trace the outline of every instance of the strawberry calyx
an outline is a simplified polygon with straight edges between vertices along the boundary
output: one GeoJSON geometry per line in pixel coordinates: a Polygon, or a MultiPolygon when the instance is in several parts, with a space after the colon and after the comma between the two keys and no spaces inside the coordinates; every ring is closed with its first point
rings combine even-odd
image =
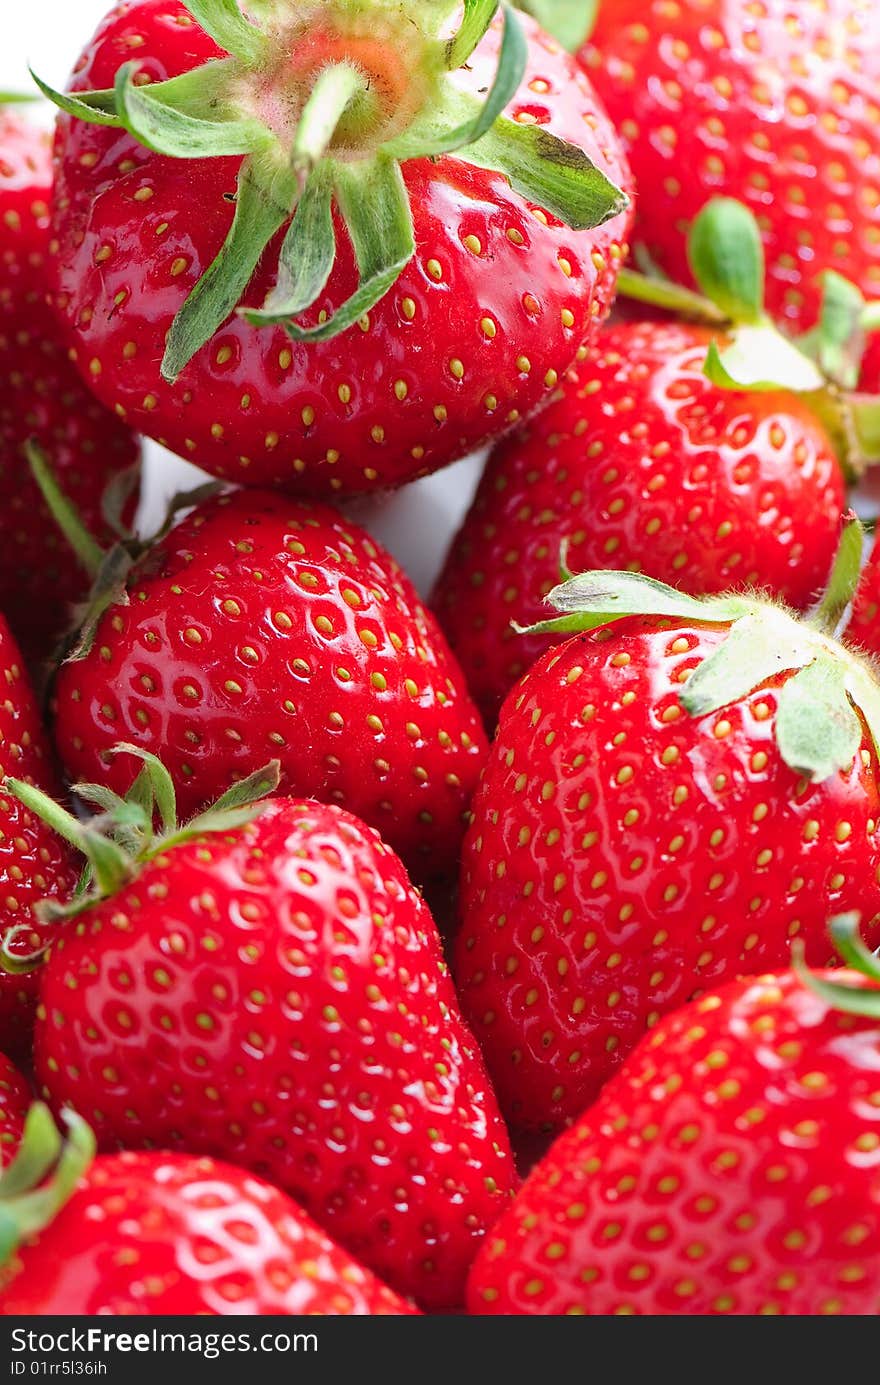
{"type": "Polygon", "coordinates": [[[21,1144],[14,1159],[0,1175],[0,1265],[4,1265],[11,1259],[21,1242],[39,1233],[52,1221],[74,1192],[79,1181],[96,1156],[95,1136],[84,1120],[72,1111],[64,1112],[64,1119],[68,1129],[67,1140],[63,1139],[47,1106],[36,1102],[30,1108],[26,1120],[21,1144]]]}
{"type": "MultiPolygon", "coordinates": [[[[277,791],[280,781],[280,762],[275,759],[262,769],[235,784],[213,804],[183,825],[179,823],[173,778],[157,756],[134,745],[122,741],[109,753],[131,755],[143,762],[143,768],[124,798],[105,786],[91,782],[72,785],[72,794],[99,811],[84,822],[33,784],[7,776],[0,783],[0,791],[14,797],[84,856],[86,864],[73,899],[65,904],[51,898],[36,905],[34,912],[43,923],[63,922],[75,917],[101,900],[111,898],[137,875],[144,865],[171,848],[206,835],[233,831],[253,821],[263,811],[264,800],[277,791]]],[[[31,929],[27,924],[8,929],[0,944],[0,965],[8,973],[29,972],[40,964],[52,941],[26,954],[12,950],[31,929]]]]}
{"type": "Polygon", "coordinates": [[[849,913],[832,919],[829,926],[831,937],[846,968],[873,983],[870,987],[854,984],[842,973],[837,973],[838,979],[831,981],[808,968],[805,961],[803,943],[799,939],[792,946],[792,967],[804,985],[836,1010],[872,1019],[880,1019],[880,959],[867,948],[860,935],[861,919],[859,913],[849,913]]]}
{"type": "Polygon", "coordinates": [[[766,681],[790,675],[775,691],[774,735],[783,761],[797,774],[817,784],[850,769],[867,730],[880,758],[880,684],[868,662],[834,638],[858,584],[864,531],[854,514],[847,517],[828,589],[812,613],[803,619],[762,595],[746,591],[696,598],[639,573],[591,571],[574,576],[551,591],[545,602],[562,614],[520,632],[569,636],[601,628],[629,616],[655,617],[666,621],[729,626],[727,637],[688,677],[679,696],[682,708],[694,718],[711,714],[747,696],[766,681]]]}
{"type": "Polygon", "coordinates": [[[306,7],[284,0],[183,0],[193,18],[227,55],[164,82],[151,83],[135,61],[120,66],[112,89],[64,95],[33,75],[41,91],[70,117],[126,131],[144,147],[175,159],[241,157],[234,216],[227,240],[176,316],[168,335],[161,374],[172,383],[234,310],[256,327],[281,325],[295,341],[327,340],[352,327],[389,291],[415,253],[414,222],[401,166],[411,160],[454,154],[460,160],[505,175],[514,188],[576,231],[600,225],[627,206],[627,198],[580,149],[539,126],[520,125],[503,114],[521,83],[527,60],[527,40],[506,0],[464,0],[459,28],[450,31],[461,0],[317,0],[306,7]],[[299,321],[326,288],[337,256],[334,203],[352,241],[360,284],[346,302],[311,326],[299,321]],[[480,99],[463,92],[452,75],[466,64],[500,11],[504,28],[494,83],[480,99]],[[275,286],[262,308],[244,307],[241,300],[268,245],[286,225],[275,286]]]}
{"type": "Polygon", "coordinates": [[[63,490],[47,456],[34,439],[29,439],[24,448],[31,472],[49,512],[92,583],[88,598],[75,609],[72,631],[58,652],[58,662],[84,658],[90,652],[99,620],[112,603],[128,604],[127,583],[138,566],[147,561],[156,544],[167,535],[181,511],[193,508],[223,491],[222,483],[208,482],[190,491],[176,493],[169,501],[164,519],[158,530],[142,539],[125,527],[122,517],[127,502],[140,477],[140,464],[118,473],[109,484],[102,499],[103,516],[110,530],[116,534],[118,540],[105,550],[89,531],[76,507],[63,490]]]}
{"type": "Polygon", "coordinates": [[[880,323],[880,304],[867,304],[857,287],[832,270],[822,276],[823,295],[819,322],[812,331],[793,341],[774,324],[764,309],[765,259],[758,223],[749,209],[733,198],[710,199],[693,222],[688,239],[688,258],[699,293],[671,282],[643,258],[645,272],[623,269],[617,285],[623,295],[718,329],[718,339],[709,343],[704,374],[720,388],[749,392],[791,391],[802,396],[825,425],[844,468],[854,477],[880,460],[880,398],[857,392],[861,363],[869,332],[880,323]]]}

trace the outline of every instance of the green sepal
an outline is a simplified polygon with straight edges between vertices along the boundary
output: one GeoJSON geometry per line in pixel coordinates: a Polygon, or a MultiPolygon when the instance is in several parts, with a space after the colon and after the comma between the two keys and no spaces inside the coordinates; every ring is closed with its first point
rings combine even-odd
{"type": "Polygon", "coordinates": [[[714,198],[705,205],[692,224],[688,241],[688,257],[693,275],[702,293],[716,304],[728,319],[735,324],[758,323],[763,317],[765,266],[760,231],[754,216],[742,203],[730,198],[714,198]]]}
{"type": "Polygon", "coordinates": [[[478,167],[504,174],[517,192],[544,208],[575,231],[595,228],[626,209],[630,199],[593,162],[583,150],[556,137],[539,125],[524,125],[501,116],[487,134],[463,153],[463,160],[478,167]]]}
{"type": "Polygon", "coordinates": [[[850,768],[862,742],[864,728],[847,698],[845,665],[840,660],[819,657],[785,682],[776,695],[775,737],[783,759],[788,766],[814,783],[822,783],[836,773],[850,768]]]}
{"type": "Polygon", "coordinates": [[[711,623],[735,621],[755,610],[755,603],[736,595],[707,598],[696,598],[642,574],[601,570],[581,573],[553,589],[546,598],[546,604],[561,612],[561,616],[527,627],[515,627],[522,633],[558,634],[563,633],[580,633],[599,628],[632,615],[711,623]]]}
{"type": "Polygon", "coordinates": [[[746,696],[759,685],[781,674],[802,668],[816,658],[816,643],[809,631],[783,612],[764,605],[758,610],[735,621],[723,643],[703,660],[690,676],[680,696],[681,704],[690,716],[698,717],[710,714],[746,696]]]}
{"type": "Polygon", "coordinates": [[[276,194],[272,181],[254,160],[245,159],[239,174],[235,215],[229,235],[215,260],[199,280],[176,317],[168,334],[161,370],[162,378],[173,384],[188,363],[209,340],[236,308],[268,244],[287,219],[289,198],[276,194]]]}
{"type": "Polygon", "coordinates": [[[38,99],[33,93],[17,92],[3,89],[0,93],[0,106],[5,105],[11,105],[30,104],[38,99]]]}
{"type": "Polygon", "coordinates": [[[20,1147],[13,1161],[0,1177],[0,1264],[6,1264],[22,1242],[44,1231],[68,1201],[95,1157],[96,1140],[89,1126],[75,1113],[68,1111],[63,1116],[68,1128],[67,1139],[62,1141],[48,1107],[37,1102],[29,1110],[20,1147]]]}
{"type": "Polygon", "coordinates": [[[101,498],[101,515],[108,528],[121,540],[130,541],[133,537],[130,529],[123,519],[125,509],[140,485],[143,471],[141,459],[113,475],[105,488],[101,498]]]}
{"type": "MultiPolygon", "coordinates": [[[[802,984],[835,1010],[873,1020],[880,1020],[880,986],[864,987],[854,985],[845,979],[829,981],[808,968],[805,961],[803,942],[799,939],[792,945],[792,967],[802,984]]],[[[848,967],[875,983],[880,983],[880,967],[875,956],[868,951],[859,935],[860,917],[856,912],[836,917],[830,922],[829,931],[842,959],[848,967]]]]}
{"type": "Polygon", "coordinates": [[[104,559],[104,551],[85,526],[77,509],[63,491],[47,457],[33,438],[24,444],[25,454],[32,474],[50,514],[89,577],[96,578],[104,559]]]}
{"type": "Polygon", "coordinates": [[[33,69],[29,69],[32,78],[42,94],[60,110],[70,116],[88,123],[120,128],[122,123],[116,112],[116,95],[113,89],[70,94],[60,92],[51,87],[36,74],[33,69]]]}
{"type": "Polygon", "coordinates": [[[116,107],[121,123],[142,146],[169,157],[188,159],[241,156],[263,152],[275,145],[274,135],[257,119],[237,119],[220,104],[219,98],[229,85],[230,75],[227,62],[211,63],[163,83],[138,86],[133,80],[138,64],[126,63],[118,70],[115,85],[116,107]]]}
{"type": "Polygon", "coordinates": [[[219,47],[249,65],[260,65],[270,53],[270,39],[245,18],[236,0],[182,0],[187,9],[199,25],[215,42],[219,47]]]}
{"type": "Polygon", "coordinates": [[[487,32],[499,8],[499,0],[464,0],[462,22],[457,32],[447,45],[447,68],[451,71],[457,70],[467,62],[487,32]]]}
{"type": "Polygon", "coordinates": [[[587,41],[593,31],[598,13],[600,0],[517,0],[519,7],[533,16],[545,31],[557,39],[569,52],[577,53],[587,41]]]}
{"type": "Polygon", "coordinates": [[[286,321],[306,311],[322,293],[331,275],[336,255],[336,240],[332,213],[333,167],[328,161],[317,165],[308,179],[280,252],[278,282],[262,309],[238,309],[246,320],[257,326],[286,321]]]}
{"type": "Polygon", "coordinates": [[[769,323],[736,328],[722,350],[716,341],[710,343],[704,368],[705,375],[716,385],[725,389],[752,392],[773,392],[784,390],[800,393],[808,393],[824,389],[825,380],[817,365],[769,323]]]}
{"type": "Polygon", "coordinates": [[[285,323],[287,332],[296,341],[330,340],[355,324],[386,294],[416,253],[412,213],[400,166],[391,158],[381,153],[369,161],[337,165],[335,177],[337,202],[351,239],[359,269],[360,283],[354,294],[323,322],[307,329],[292,322],[285,323]]]}
{"type": "Polygon", "coordinates": [[[528,51],[525,35],[515,13],[505,6],[504,14],[505,24],[498,65],[492,87],[484,101],[480,102],[455,92],[446,102],[431,110],[420,120],[416,120],[404,134],[386,144],[385,153],[402,162],[410,159],[426,157],[434,158],[473,145],[490,131],[515,96],[526,70],[528,51]],[[456,123],[457,113],[469,113],[463,122],[456,123]]]}
{"type": "Polygon", "coordinates": [[[844,518],[843,527],[831,574],[822,599],[809,623],[828,634],[835,634],[855,594],[861,574],[865,531],[858,517],[851,511],[844,518]]]}
{"type": "MultiPolygon", "coordinates": [[[[114,756],[123,755],[132,756],[142,761],[152,798],[159,815],[163,831],[169,833],[176,831],[178,827],[176,792],[172,777],[162,761],[154,754],[131,743],[121,742],[115,745],[110,753],[114,756]]],[[[146,791],[144,786],[143,790],[139,789],[139,796],[146,791]]]]}
{"type": "Polygon", "coordinates": [[[865,329],[863,325],[866,302],[857,286],[830,269],[822,275],[823,288],[822,303],[819,322],[815,329],[799,339],[798,344],[801,350],[815,361],[826,378],[846,390],[855,390],[858,384],[865,345],[865,329]]]}

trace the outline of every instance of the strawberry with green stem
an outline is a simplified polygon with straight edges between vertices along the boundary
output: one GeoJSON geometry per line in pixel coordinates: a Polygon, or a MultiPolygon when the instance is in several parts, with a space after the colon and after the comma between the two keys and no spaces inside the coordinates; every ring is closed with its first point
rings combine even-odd
{"type": "Polygon", "coordinates": [[[705,297],[623,271],[629,291],[702,320],[621,322],[600,332],[588,359],[564,381],[556,400],[524,430],[501,443],[490,459],[473,507],[455,539],[432,601],[488,723],[494,724],[504,698],[517,679],[554,641],[554,635],[514,630],[512,615],[525,625],[540,623],[542,600],[559,581],[560,553],[572,573],[604,567],[644,572],[696,595],[740,587],[762,588],[799,609],[812,603],[832,567],[845,491],[841,460],[852,466],[854,456],[842,444],[845,416],[865,418],[870,404],[844,393],[837,378],[852,386],[858,358],[860,297],[840,280],[827,295],[824,326],[807,345],[837,379],[825,379],[815,361],[784,340],[763,315],[764,262],[757,223],[741,205],[721,200],[708,204],[691,228],[690,261],[705,297]],[[764,344],[771,380],[732,377],[745,361],[753,365],[757,345],[764,344]]]}
{"type": "MultiPolygon", "coordinates": [[[[796,334],[814,327],[820,312],[820,277],[828,269],[844,274],[869,298],[880,296],[880,122],[877,115],[877,91],[880,80],[880,10],[859,0],[764,0],[759,4],[712,0],[600,0],[595,30],[579,53],[628,149],[640,194],[636,242],[671,280],[689,283],[685,241],[691,224],[708,199],[721,195],[744,201],[759,219],[768,261],[768,307],[774,319],[796,334]]],[[[586,28],[591,5],[580,7],[586,28]]],[[[554,0],[541,0],[549,17],[554,0]]],[[[575,46],[583,35],[567,34],[575,46]]]]}
{"type": "Polygon", "coordinates": [[[543,627],[566,641],[543,656],[509,696],[475,802],[465,847],[454,971],[464,1011],[480,1041],[504,1111],[522,1128],[559,1128],[578,1116],[648,1028],[699,992],[740,975],[784,966],[792,938],[802,938],[811,965],[828,963],[826,919],[840,909],[862,909],[868,942],[880,942],[878,739],[880,735],[880,689],[870,665],[833,638],[858,577],[863,536],[856,520],[847,525],[828,592],[816,615],[806,621],[750,592],[695,599],[638,574],[594,572],[576,576],[548,598],[559,614],[543,627]]]}
{"type": "Polygon", "coordinates": [[[541,405],[609,305],[630,219],[623,191],[630,181],[612,129],[576,63],[529,20],[523,22],[493,0],[368,0],[326,0],[304,7],[287,0],[239,5],[218,0],[140,0],[110,13],[77,66],[72,95],[48,92],[62,109],[57,142],[55,303],[72,336],[78,367],[97,394],[145,432],[221,477],[326,495],[394,486],[466,453],[541,405]]]}
{"type": "Polygon", "coordinates": [[[76,503],[90,527],[103,540],[113,540],[113,527],[102,511],[102,496],[115,477],[128,476],[128,493],[121,504],[128,516],[134,512],[139,446],[132,432],[85,389],[68,358],[67,345],[47,303],[52,185],[50,143],[45,135],[0,96],[0,607],[29,663],[47,658],[69,622],[71,604],[86,593],[88,581],[56,531],[29,473],[24,447],[32,437],[50,454],[61,485],[76,503]]]}
{"type": "Polygon", "coordinates": [[[876,1315],[880,1281],[880,1191],[876,1176],[880,995],[880,965],[857,936],[858,915],[836,919],[832,931],[848,970],[812,974],[798,961],[794,970],[734,982],[661,1019],[587,1113],[553,1146],[492,1234],[469,1276],[469,1309],[478,1314],[819,1315],[876,1315]]]}
{"type": "Polygon", "coordinates": [[[283,1193],[243,1170],[187,1154],[131,1152],[95,1158],[95,1137],[80,1117],[67,1113],[68,1137],[63,1142],[45,1105],[30,1107],[21,1151],[0,1181],[0,1313],[6,1316],[89,1315],[405,1315],[416,1311],[339,1248],[283,1193]]]}
{"type": "Polygon", "coordinates": [[[4,786],[85,853],[95,886],[65,909],[50,911],[58,924],[43,977],[34,1059],[38,1080],[56,1112],[70,1105],[93,1124],[101,1149],[156,1147],[222,1158],[265,1177],[295,1197],[331,1235],[394,1287],[432,1309],[454,1309],[462,1300],[465,1274],[489,1226],[505,1207],[515,1176],[506,1132],[473,1038],[463,1023],[431,915],[397,858],[370,827],[335,807],[283,797],[255,805],[257,794],[277,786],[278,766],[235,788],[202,816],[179,828],[172,780],[158,760],[140,751],[144,767],[126,801],[102,785],[78,785],[79,796],[99,807],[102,816],[83,826],[37,790],[14,781],[4,786]]]}
{"type": "Polygon", "coordinates": [[[395,561],[362,530],[327,507],[266,492],[244,491],[205,500],[154,545],[120,546],[104,558],[58,494],[47,468],[35,457],[40,481],[72,543],[101,575],[81,641],[55,678],[52,702],[56,747],[70,777],[101,781],[123,794],[131,783],[131,764],[111,757],[120,736],[165,758],[185,816],[194,814],[235,779],[254,772],[270,755],[280,758],[283,791],[338,803],[378,828],[421,881],[456,869],[466,814],[488,748],[479,716],[438,626],[395,561]]]}

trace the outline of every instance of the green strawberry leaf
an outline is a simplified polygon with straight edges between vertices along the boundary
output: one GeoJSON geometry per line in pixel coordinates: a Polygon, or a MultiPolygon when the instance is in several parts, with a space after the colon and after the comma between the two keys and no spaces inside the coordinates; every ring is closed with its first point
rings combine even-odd
{"type": "Polygon", "coordinates": [[[704,716],[746,696],[759,685],[787,671],[801,668],[817,657],[815,638],[784,612],[765,606],[754,613],[744,616],[733,624],[725,641],[699,664],[689,678],[680,698],[682,705],[691,716],[704,716]]]}
{"type": "Polygon", "coordinates": [[[309,177],[281,249],[278,282],[261,310],[239,308],[239,313],[255,325],[284,322],[306,311],[322,293],[331,275],[336,255],[336,242],[332,211],[333,183],[333,167],[325,163],[317,166],[309,177]]]}
{"type": "Polygon", "coordinates": [[[183,159],[245,155],[267,150],[275,144],[275,138],[263,123],[253,118],[236,119],[229,107],[225,108],[219,98],[230,82],[228,63],[214,63],[163,83],[138,86],[134,81],[138,65],[128,62],[118,70],[115,83],[116,110],[123,125],[141,145],[163,155],[183,159]]]}
{"type": "Polygon", "coordinates": [[[715,198],[706,204],[692,224],[688,244],[688,255],[693,275],[703,294],[715,303],[728,319],[737,324],[758,323],[763,317],[765,270],[764,254],[759,228],[753,215],[742,203],[730,198],[715,198]]]}
{"type": "Polygon", "coordinates": [[[855,594],[861,572],[864,544],[864,529],[857,516],[851,512],[846,516],[830,579],[821,602],[810,622],[830,634],[834,634],[855,594]]]}
{"type": "Polygon", "coordinates": [[[818,657],[778,689],[775,725],[775,737],[783,760],[793,771],[815,783],[822,783],[836,773],[850,768],[862,742],[863,728],[846,695],[846,666],[841,660],[818,657]]]}
{"type": "Polygon", "coordinates": [[[602,224],[627,208],[630,199],[592,161],[582,149],[559,139],[541,126],[521,125],[502,116],[482,139],[468,148],[464,157],[469,164],[505,174],[514,189],[532,200],[575,230],[589,229],[602,224]]]}
{"type": "Polygon", "coordinates": [[[335,177],[338,206],[349,232],[359,268],[360,284],[354,294],[324,322],[313,328],[303,328],[289,321],[285,328],[295,341],[327,340],[350,328],[386,294],[415,253],[414,229],[410,204],[399,163],[380,153],[372,161],[336,165],[335,177]]]}
{"type": "Polygon", "coordinates": [[[817,363],[825,377],[846,390],[854,390],[858,384],[865,344],[865,330],[863,324],[865,301],[859,289],[842,276],[833,271],[823,273],[823,298],[819,324],[813,331],[800,338],[798,342],[800,349],[817,363]]]}
{"type": "Polygon", "coordinates": [[[9,1261],[22,1241],[35,1236],[51,1222],[70,1198],[96,1155],[96,1140],[89,1126],[73,1111],[65,1111],[64,1118],[68,1127],[68,1139],[62,1142],[49,1108],[41,1103],[34,1103],[28,1112],[21,1144],[14,1159],[0,1178],[0,1265],[9,1261]]]}
{"type": "Polygon", "coordinates": [[[202,29],[223,49],[249,65],[259,65],[270,53],[270,39],[244,17],[236,0],[182,0],[187,9],[202,29]]]}
{"type": "Polygon", "coordinates": [[[592,33],[598,13],[600,0],[518,0],[520,8],[531,14],[546,32],[552,35],[570,52],[577,53],[592,33]]]}
{"type": "Polygon", "coordinates": [[[546,604],[561,612],[561,616],[529,627],[514,626],[521,633],[544,633],[553,634],[578,633],[596,629],[631,615],[654,616],[707,623],[735,621],[755,610],[755,604],[744,597],[730,596],[697,599],[642,574],[598,570],[579,574],[553,589],[546,598],[546,604]]]}
{"type": "Polygon", "coordinates": [[[825,389],[825,380],[819,368],[770,324],[737,327],[722,351],[714,340],[709,347],[703,372],[714,384],[725,389],[752,392],[771,392],[786,390],[798,393],[809,393],[825,389]]]}
{"type": "Polygon", "coordinates": [[[456,34],[448,43],[446,66],[451,71],[455,71],[466,63],[486,34],[499,7],[499,0],[464,0],[464,12],[462,22],[456,34]]]}

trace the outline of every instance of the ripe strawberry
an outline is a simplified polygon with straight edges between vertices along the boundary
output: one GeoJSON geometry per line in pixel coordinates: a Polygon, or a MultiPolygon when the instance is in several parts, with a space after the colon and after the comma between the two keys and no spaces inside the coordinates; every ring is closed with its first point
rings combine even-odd
{"type": "MultiPolygon", "coordinates": [[[[433,1308],[454,1308],[462,1299],[465,1274],[487,1228],[503,1208],[515,1177],[507,1137],[473,1039],[462,1022],[431,915],[396,858],[376,833],[345,812],[315,803],[275,798],[247,825],[225,828],[215,809],[180,833],[171,820],[164,840],[150,841],[153,804],[122,804],[128,835],[135,814],[136,861],[102,838],[102,855],[96,855],[94,831],[79,836],[100,877],[102,897],[78,908],[77,928],[62,929],[45,968],[35,1049],[37,1078],[56,1112],[70,1105],[94,1125],[101,1149],[150,1146],[213,1155],[260,1174],[297,1198],[331,1235],[395,1287],[433,1308]]],[[[14,783],[31,805],[74,835],[78,828],[49,801],[14,783]]],[[[174,799],[169,778],[162,771],[158,797],[166,805],[174,799]]],[[[248,786],[237,786],[235,801],[248,801],[248,786]]],[[[94,798],[107,807],[105,789],[94,798]]]]}
{"type": "Polygon", "coordinates": [[[640,195],[636,241],[671,278],[687,282],[687,227],[707,200],[721,194],[745,201],[759,218],[769,261],[768,306],[775,317],[798,331],[813,326],[819,309],[819,277],[824,269],[838,269],[870,296],[880,293],[880,120],[877,113],[877,88],[880,81],[880,8],[857,0],[765,0],[755,5],[716,0],[603,0],[593,35],[582,51],[581,60],[625,139],[640,195]]]}
{"type": "Polygon", "coordinates": [[[99,780],[122,792],[133,780],[132,765],[110,755],[120,737],[163,756],[174,779],[183,813],[187,817],[274,755],[281,759],[283,790],[341,804],[377,827],[421,876],[456,867],[465,816],[487,750],[480,719],[444,639],[399,566],[360,529],[329,509],[260,492],[240,492],[200,506],[161,542],[99,621],[89,653],[62,666],[54,689],[55,737],[61,758],[71,777],[99,780]]]}
{"type": "Polygon", "coordinates": [[[874,656],[880,655],[880,552],[875,545],[861,575],[853,602],[851,614],[843,636],[847,641],[874,656]]]}
{"type": "Polygon", "coordinates": [[[0,1166],[9,1163],[14,1157],[20,1143],[26,1115],[32,1099],[28,1084],[10,1060],[0,1053],[0,1166]]]}
{"type": "MultiPolygon", "coordinates": [[[[23,1222],[20,1242],[0,1274],[0,1314],[7,1316],[86,1315],[407,1315],[416,1311],[339,1248],[282,1192],[238,1168],[185,1154],[129,1152],[90,1160],[95,1144],[85,1124],[74,1120],[71,1141],[48,1184],[23,1196],[43,1198],[36,1226],[23,1222]]],[[[30,1116],[20,1164],[30,1170],[38,1154],[52,1153],[54,1127],[45,1107],[34,1107],[30,1116]]],[[[22,1198],[6,1192],[0,1181],[0,1198],[5,1224],[21,1222],[22,1198]]]]}
{"type": "MultiPolygon", "coordinates": [[[[8,949],[14,956],[27,957],[39,943],[39,928],[31,911],[34,904],[49,895],[66,896],[74,889],[79,875],[73,855],[65,843],[16,799],[0,791],[0,938],[17,929],[8,949]]],[[[20,653],[4,620],[0,617],[0,776],[10,773],[52,793],[58,785],[47,740],[20,653]]],[[[28,1050],[32,1030],[38,985],[37,973],[13,974],[0,968],[0,1050],[16,1057],[28,1050]]]]}
{"type": "Polygon", "coordinates": [[[140,448],[131,432],[83,388],[46,301],[51,185],[50,149],[46,137],[10,109],[0,105],[0,606],[29,661],[45,657],[69,622],[69,606],[88,591],[88,578],[61,539],[31,477],[23,447],[33,437],[49,452],[62,489],[76,504],[92,531],[109,539],[111,534],[101,512],[101,496],[112,477],[137,463],[140,448]]]}
{"type": "Polygon", "coordinates": [[[498,24],[482,39],[497,5],[467,3],[462,31],[452,42],[436,40],[459,6],[411,0],[321,0],[308,6],[273,6],[265,29],[243,19],[237,6],[138,0],[113,9],[77,64],[74,87],[104,89],[86,104],[54,94],[64,111],[57,138],[55,302],[74,339],[78,367],[97,394],[136,426],[220,477],[325,495],[382,488],[425,474],[497,435],[542,403],[609,305],[631,218],[616,184],[630,184],[615,134],[577,63],[527,19],[521,31],[510,14],[498,24]]]}
{"type": "Polygon", "coordinates": [[[877,961],[865,954],[863,970],[804,977],[791,971],[732,983],[667,1017],[639,1046],[590,1110],[557,1142],[498,1225],[472,1270],[469,1285],[470,1311],[486,1314],[813,1315],[876,1315],[880,1283],[880,1188],[876,1175],[880,991],[877,961]]]}
{"type": "Polygon", "coordinates": [[[784,966],[792,937],[803,938],[811,964],[827,962],[826,919],[840,908],[863,908],[868,938],[880,943],[880,793],[877,782],[878,688],[870,669],[822,631],[835,626],[857,576],[861,534],[857,523],[848,525],[821,619],[804,622],[750,594],[695,600],[643,577],[597,572],[575,578],[550,598],[565,614],[546,628],[575,636],[542,657],[509,697],[475,803],[465,847],[455,971],[463,1008],[480,1040],[503,1107],[516,1126],[558,1128],[578,1115],[642,1035],[667,1011],[738,974],[784,966]]]}
{"type": "Polygon", "coordinates": [[[542,600],[559,581],[560,554],[566,544],[566,565],[576,572],[609,566],[643,572],[695,594],[719,592],[732,585],[767,588],[794,607],[805,608],[821,588],[832,566],[844,500],[844,479],[827,430],[807,404],[791,392],[741,392],[724,389],[707,378],[704,369],[710,329],[683,323],[623,323],[603,331],[584,365],[558,399],[523,432],[502,443],[491,458],[473,506],[453,544],[435,592],[434,606],[488,723],[493,724],[509,688],[554,641],[550,635],[516,633],[511,617],[528,626],[541,620],[542,600]]]}

